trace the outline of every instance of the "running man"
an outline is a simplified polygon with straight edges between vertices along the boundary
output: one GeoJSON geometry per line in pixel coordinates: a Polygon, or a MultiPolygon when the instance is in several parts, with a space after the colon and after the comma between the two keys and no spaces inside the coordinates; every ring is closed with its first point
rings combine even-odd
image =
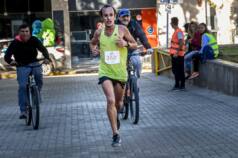
{"type": "Polygon", "coordinates": [[[123,104],[123,97],[125,89],[125,84],[127,81],[127,47],[135,49],[137,48],[137,44],[126,27],[121,25],[115,25],[114,23],[116,14],[116,10],[112,6],[107,4],[102,7],[100,11],[100,15],[102,16],[105,27],[99,29],[95,32],[90,44],[91,50],[94,56],[100,54],[99,73],[99,84],[101,84],[105,95],[107,100],[107,113],[111,126],[113,136],[112,139],[112,145],[113,147],[121,145],[121,140],[118,129],[119,129],[120,123],[117,115],[121,108],[123,104]],[[100,45],[100,48],[97,46],[100,45]]]}

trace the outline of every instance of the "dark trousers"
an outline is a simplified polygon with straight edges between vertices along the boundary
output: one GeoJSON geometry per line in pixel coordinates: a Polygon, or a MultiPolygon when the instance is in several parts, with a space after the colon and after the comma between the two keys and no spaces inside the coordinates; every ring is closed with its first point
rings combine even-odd
{"type": "Polygon", "coordinates": [[[199,70],[200,56],[198,52],[197,55],[196,53],[193,57],[193,59],[194,69],[193,67],[194,72],[198,72],[199,70]]]}
{"type": "Polygon", "coordinates": [[[203,52],[200,54],[201,62],[204,63],[207,61],[205,60],[210,60],[214,59],[214,52],[212,48],[210,48],[212,47],[208,45],[203,48],[203,52]]]}
{"type": "Polygon", "coordinates": [[[182,56],[175,57],[171,56],[172,60],[172,71],[174,75],[175,79],[175,87],[178,88],[185,87],[185,81],[184,66],[184,57],[182,56]]]}

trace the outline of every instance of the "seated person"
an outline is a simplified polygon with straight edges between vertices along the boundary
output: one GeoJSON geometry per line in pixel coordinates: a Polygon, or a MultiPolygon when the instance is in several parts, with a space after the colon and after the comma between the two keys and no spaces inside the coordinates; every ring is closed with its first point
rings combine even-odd
{"type": "Polygon", "coordinates": [[[187,74],[186,77],[187,79],[191,79],[196,77],[199,76],[198,67],[199,69],[199,51],[201,48],[201,35],[199,31],[198,30],[198,24],[195,22],[191,22],[189,25],[188,29],[188,33],[190,38],[188,41],[188,51],[185,55],[185,70],[187,74]],[[191,76],[191,66],[193,60],[194,66],[194,71],[191,76]]]}
{"type": "Polygon", "coordinates": [[[209,60],[217,58],[219,54],[219,50],[218,50],[219,48],[217,44],[217,42],[215,38],[210,32],[207,28],[206,24],[205,23],[201,23],[200,25],[199,23],[199,32],[201,33],[202,37],[202,45],[201,45],[202,47],[199,52],[200,56],[202,62],[204,62],[208,59],[209,60]]]}

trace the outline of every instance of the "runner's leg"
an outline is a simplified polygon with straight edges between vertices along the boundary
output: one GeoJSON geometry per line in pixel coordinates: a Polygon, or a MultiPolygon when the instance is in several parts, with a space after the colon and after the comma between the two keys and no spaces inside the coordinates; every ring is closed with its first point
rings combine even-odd
{"type": "Polygon", "coordinates": [[[112,81],[108,80],[106,80],[102,83],[102,87],[107,100],[107,112],[108,116],[111,126],[113,134],[114,135],[118,133],[117,128],[117,110],[115,104],[115,100],[114,89],[112,81]]]}
{"type": "Polygon", "coordinates": [[[123,103],[123,98],[125,90],[125,85],[123,88],[122,85],[119,83],[117,83],[114,87],[115,102],[116,108],[117,108],[117,112],[120,112],[121,107],[122,109],[123,103]]]}

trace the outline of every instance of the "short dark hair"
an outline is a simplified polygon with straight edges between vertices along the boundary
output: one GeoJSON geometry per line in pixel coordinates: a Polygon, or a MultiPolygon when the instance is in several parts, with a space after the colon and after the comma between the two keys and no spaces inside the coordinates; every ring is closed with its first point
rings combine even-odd
{"type": "Polygon", "coordinates": [[[26,23],[24,23],[20,25],[18,29],[19,32],[21,29],[29,28],[30,30],[30,26],[26,23]]]}
{"type": "Polygon", "coordinates": [[[189,27],[190,23],[185,23],[184,26],[185,32],[188,32],[189,27]]]}
{"type": "Polygon", "coordinates": [[[100,10],[99,12],[101,17],[102,15],[103,17],[103,9],[111,7],[113,9],[115,17],[116,15],[116,10],[113,6],[109,4],[105,4],[100,10]]]}
{"type": "Polygon", "coordinates": [[[177,17],[172,17],[171,20],[172,24],[176,25],[177,27],[178,25],[178,21],[179,21],[177,17]]]}

